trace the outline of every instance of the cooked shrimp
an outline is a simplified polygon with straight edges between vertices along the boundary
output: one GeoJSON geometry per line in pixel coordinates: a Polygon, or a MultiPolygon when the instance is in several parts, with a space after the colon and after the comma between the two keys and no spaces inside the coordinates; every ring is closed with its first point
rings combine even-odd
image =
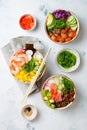
{"type": "Polygon", "coordinates": [[[10,59],[9,60],[9,64],[11,64],[11,62],[17,58],[17,57],[13,55],[13,57],[12,55],[10,59]]]}
{"type": "Polygon", "coordinates": [[[22,68],[22,66],[27,63],[28,63],[29,60],[28,56],[25,52],[25,50],[20,50],[18,51],[11,57],[9,61],[10,67],[10,69],[13,75],[18,74],[16,73],[20,73],[19,72],[22,68]]]}
{"type": "Polygon", "coordinates": [[[22,66],[26,63],[26,59],[23,57],[18,57],[16,61],[18,64],[18,66],[22,66]]]}
{"type": "Polygon", "coordinates": [[[13,55],[18,56],[20,54],[25,54],[25,50],[23,49],[22,49],[18,51],[13,55]]]}
{"type": "Polygon", "coordinates": [[[21,57],[25,59],[25,60],[27,64],[29,60],[27,54],[21,54],[17,56],[20,57],[21,59],[21,57]]]}
{"type": "Polygon", "coordinates": [[[21,60],[17,61],[13,60],[12,63],[14,67],[16,67],[20,68],[22,66],[21,63],[22,61],[21,60]]]}
{"type": "Polygon", "coordinates": [[[18,74],[20,70],[18,67],[14,67],[12,64],[10,67],[10,69],[13,75],[18,74]]]}

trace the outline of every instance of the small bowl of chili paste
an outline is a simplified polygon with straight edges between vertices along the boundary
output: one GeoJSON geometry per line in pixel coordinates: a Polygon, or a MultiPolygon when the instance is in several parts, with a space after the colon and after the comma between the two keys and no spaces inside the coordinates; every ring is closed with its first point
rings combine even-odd
{"type": "Polygon", "coordinates": [[[31,31],[32,30],[36,27],[36,19],[30,14],[26,14],[22,15],[19,21],[19,23],[22,29],[31,31]]]}
{"type": "Polygon", "coordinates": [[[61,50],[60,50],[57,55],[56,60],[58,67],[62,70],[66,72],[73,72],[74,71],[79,67],[80,63],[80,58],[79,54],[76,50],[68,48],[66,48],[61,50]]]}

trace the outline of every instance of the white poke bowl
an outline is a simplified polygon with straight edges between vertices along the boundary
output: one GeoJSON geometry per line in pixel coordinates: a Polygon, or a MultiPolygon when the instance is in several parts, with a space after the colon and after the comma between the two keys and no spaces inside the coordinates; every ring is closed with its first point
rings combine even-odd
{"type": "MultiPolygon", "coordinates": [[[[31,50],[26,50],[23,48],[21,48],[12,55],[9,60],[9,67],[12,74],[15,78],[21,82],[26,83],[30,83],[33,79],[43,59],[43,55],[39,52],[40,51],[34,50],[36,52],[34,52],[31,50]],[[32,70],[31,66],[32,64],[33,68],[32,70]],[[34,68],[34,72],[33,70],[34,68]]],[[[42,77],[45,72],[46,68],[46,64],[45,63],[43,69],[37,79],[37,81],[42,77]]]]}
{"type": "Polygon", "coordinates": [[[50,108],[54,110],[60,110],[68,108],[74,101],[76,96],[76,89],[74,84],[72,80],[68,77],[64,75],[58,74],[59,75],[54,75],[50,77],[43,83],[41,92],[42,98],[45,104],[50,108]],[[63,78],[68,79],[73,86],[73,89],[66,93],[65,92],[66,91],[62,89],[64,89],[66,88],[61,89],[63,88],[61,87],[65,87],[63,86],[65,85],[60,83],[62,83],[61,80],[63,78]],[[56,93],[55,88],[55,77],[59,78],[59,83],[56,84],[57,86],[57,91],[56,93]],[[54,84],[54,87],[52,88],[51,87],[52,84],[54,84]],[[58,95],[57,95],[57,93],[58,91],[58,94],[59,94],[59,95],[58,95]],[[55,96],[58,96],[60,97],[57,97],[55,96]],[[55,93],[54,95],[52,94],[55,93]],[[52,90],[50,89],[54,89],[52,90]],[[64,92],[63,94],[63,90],[64,92]],[[61,97],[60,95],[60,93],[61,95],[61,97]],[[62,100],[61,98],[62,96],[62,100]],[[58,85],[59,84],[59,87],[58,85]]]}
{"type": "MultiPolygon", "coordinates": [[[[56,10],[55,10],[49,13],[46,19],[45,24],[45,31],[49,39],[55,43],[59,44],[63,45],[61,44],[66,44],[71,42],[77,38],[79,32],[80,24],[79,26],[79,21],[77,17],[72,11],[62,9],[58,9],[56,10]],[[74,30],[75,31],[75,35],[74,35],[72,35],[71,31],[68,30],[67,29],[67,25],[65,28],[59,29],[57,30],[59,30],[58,33],[54,32],[54,29],[53,32],[48,30],[47,27],[47,23],[49,15],[50,14],[55,15],[53,14],[57,11],[61,11],[59,10],[64,11],[65,11],[71,14],[71,16],[73,16],[75,20],[74,22],[70,17],[70,19],[67,23],[71,24],[70,25],[69,28],[71,29],[73,33],[74,34],[74,30]],[[77,28],[76,31],[75,29],[75,27],[73,31],[71,28],[73,28],[75,23],[76,21],[77,26],[76,24],[77,28]],[[65,30],[67,30],[66,32],[65,33],[61,33],[62,32],[65,30]],[[62,34],[67,34],[67,37],[65,38],[66,37],[62,34]],[[60,30],[60,33],[59,32],[60,30]]],[[[49,22],[50,24],[52,21],[52,19],[50,19],[49,22]]],[[[65,18],[60,18],[63,19],[65,18]]],[[[51,27],[54,25],[50,26],[51,27]]],[[[67,18],[68,20],[68,17],[67,18]]]]}

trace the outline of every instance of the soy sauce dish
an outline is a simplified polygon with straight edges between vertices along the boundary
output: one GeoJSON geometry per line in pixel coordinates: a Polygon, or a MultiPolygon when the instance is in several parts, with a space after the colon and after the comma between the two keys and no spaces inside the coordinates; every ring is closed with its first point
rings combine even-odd
{"type": "Polygon", "coordinates": [[[25,105],[22,110],[22,114],[25,119],[30,120],[34,120],[36,118],[37,114],[37,110],[35,106],[28,104],[30,105],[25,105]]]}
{"type": "Polygon", "coordinates": [[[79,67],[80,63],[80,57],[77,51],[73,49],[65,48],[67,49],[61,49],[63,50],[59,51],[58,55],[57,53],[56,62],[57,64],[60,69],[66,72],[70,72],[74,71],[79,67]]]}
{"type": "Polygon", "coordinates": [[[73,12],[61,9],[59,9],[54,11],[50,13],[49,13],[46,19],[45,25],[45,29],[48,36],[53,42],[61,44],[68,43],[72,41],[77,37],[79,30],[79,22],[77,18],[74,14],[73,12]]]}
{"type": "Polygon", "coordinates": [[[42,87],[41,94],[42,94],[42,98],[44,101],[46,105],[52,109],[57,109],[59,110],[64,109],[70,106],[73,102],[75,98],[76,94],[75,86],[72,80],[68,77],[64,75],[55,75],[53,76],[48,78],[44,83],[42,87]]]}

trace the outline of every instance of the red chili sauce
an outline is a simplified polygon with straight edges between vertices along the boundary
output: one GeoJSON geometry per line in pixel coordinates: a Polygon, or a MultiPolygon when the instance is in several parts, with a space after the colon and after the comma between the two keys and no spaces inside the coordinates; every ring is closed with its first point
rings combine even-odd
{"type": "Polygon", "coordinates": [[[30,30],[34,29],[34,28],[36,24],[35,18],[32,16],[28,14],[24,15],[20,18],[20,26],[25,30],[30,30]]]}

